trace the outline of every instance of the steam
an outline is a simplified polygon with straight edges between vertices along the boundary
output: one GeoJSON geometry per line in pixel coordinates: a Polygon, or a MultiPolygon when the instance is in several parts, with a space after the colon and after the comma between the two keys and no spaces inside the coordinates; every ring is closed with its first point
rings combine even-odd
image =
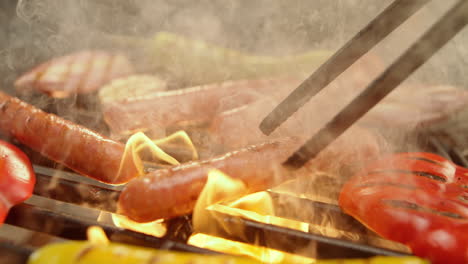
{"type": "MultiPolygon", "coordinates": [[[[206,0],[194,2],[188,0],[176,1],[151,0],[133,1],[85,1],[19,0],[15,8],[16,16],[12,21],[4,46],[0,48],[0,58],[5,62],[0,71],[5,76],[4,87],[11,87],[16,77],[42,62],[77,50],[98,49],[123,52],[131,59],[142,74],[152,74],[159,78],[167,72],[155,72],[146,61],[139,59],[146,57],[139,40],[149,40],[159,32],[168,31],[190,39],[203,40],[214,45],[250,54],[269,56],[292,56],[317,49],[335,51],[392,1],[363,0],[359,1],[340,0],[336,1],[321,0],[313,1],[302,0],[293,2],[264,0],[248,2],[229,1],[221,4],[206,0]],[[116,37],[127,41],[115,42],[116,37]]],[[[441,6],[441,1],[432,1],[429,5],[371,52],[383,61],[381,65],[371,64],[368,71],[359,72],[359,65],[346,73],[327,89],[332,95],[321,93],[301,111],[302,118],[286,122],[294,131],[305,131],[309,135],[328,120],[374,78],[438,17],[449,4],[441,6]]],[[[466,89],[468,82],[467,76],[468,48],[463,44],[468,42],[468,35],[466,29],[407,81],[405,86],[397,89],[413,89],[413,84],[441,84],[456,85],[466,89]]],[[[52,105],[57,113],[91,127],[101,122],[98,109],[92,100],[84,118],[71,109],[90,99],[76,96],[63,101],[55,101],[34,95],[30,99],[37,105],[46,107],[52,105]]],[[[408,151],[417,149],[416,140],[418,136],[412,133],[417,124],[411,124],[403,129],[396,127],[371,127],[378,135],[383,134],[386,140],[379,142],[383,148],[402,149],[408,151]]],[[[317,172],[304,186],[311,187],[301,191],[314,199],[327,197],[327,202],[335,200],[340,182],[328,189],[318,189],[316,184],[324,172],[317,172]]],[[[254,112],[264,115],[282,99],[265,93],[252,92],[250,96],[264,100],[254,112]]],[[[219,109],[228,110],[239,97],[234,96],[220,100],[219,109]]],[[[301,217],[301,208],[292,206],[293,213],[301,217]]],[[[292,90],[301,80],[289,84],[292,90]]],[[[292,131],[285,129],[280,132],[286,134],[292,131]]],[[[95,126],[102,132],[107,132],[104,128],[95,126]]],[[[429,99],[423,95],[419,100],[429,99]]],[[[411,104],[411,100],[406,100],[406,105],[411,104]]],[[[404,95],[410,98],[411,92],[404,95]]],[[[314,69],[306,68],[308,73],[314,69]]]]}
{"type": "Polygon", "coordinates": [[[16,7],[16,12],[17,16],[25,22],[29,24],[33,23],[35,19],[45,18],[42,16],[40,16],[45,14],[47,10],[47,2],[43,1],[19,0],[16,7]]]}

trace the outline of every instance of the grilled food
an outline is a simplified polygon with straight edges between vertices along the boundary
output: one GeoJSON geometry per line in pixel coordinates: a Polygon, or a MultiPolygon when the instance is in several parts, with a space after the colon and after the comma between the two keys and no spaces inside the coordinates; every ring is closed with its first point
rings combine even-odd
{"type": "MultiPolygon", "coordinates": [[[[50,244],[33,253],[29,259],[28,264],[70,264],[113,263],[117,264],[164,263],[228,263],[239,264],[244,263],[259,264],[261,262],[248,258],[224,255],[206,255],[191,253],[151,249],[116,243],[112,243],[108,245],[97,245],[86,242],[64,242],[62,243],[50,244]]],[[[429,262],[412,256],[404,257],[386,257],[380,256],[367,259],[359,259],[319,260],[314,263],[319,264],[408,264],[429,264],[429,262]]]]}
{"type": "MultiPolygon", "coordinates": [[[[210,170],[217,169],[232,177],[242,180],[246,184],[248,191],[253,192],[266,189],[284,181],[295,175],[282,167],[281,163],[299,146],[301,141],[293,139],[284,139],[247,147],[202,161],[187,163],[167,169],[154,171],[131,181],[126,185],[119,198],[119,209],[121,213],[138,222],[147,222],[162,218],[170,218],[186,214],[191,212],[206,182],[210,170]]],[[[369,158],[374,158],[380,154],[380,148],[374,136],[364,129],[353,128],[331,145],[315,159],[308,164],[307,169],[334,170],[359,164],[369,158]]]]}
{"type": "Polygon", "coordinates": [[[390,156],[373,163],[350,180],[343,188],[340,195],[339,202],[343,210],[383,237],[403,243],[409,246],[414,254],[429,259],[435,264],[468,263],[468,169],[459,166],[439,156],[429,153],[403,153],[390,156]]]}
{"type": "Polygon", "coordinates": [[[26,93],[32,90],[41,92],[53,97],[62,98],[77,94],[81,94],[92,93],[111,80],[120,77],[131,75],[134,71],[133,67],[127,58],[121,54],[114,54],[102,51],[82,51],[50,60],[36,67],[18,78],[15,83],[16,89],[21,93],[26,93]]]}
{"type": "Polygon", "coordinates": [[[19,149],[15,146],[6,142],[0,140],[0,226],[5,219],[9,209],[13,206],[22,202],[29,198],[32,194],[36,179],[31,163],[26,155],[19,149]]]}
{"type": "Polygon", "coordinates": [[[124,151],[125,146],[122,144],[109,139],[95,132],[54,115],[44,112],[37,108],[7,94],[0,92],[0,132],[8,136],[14,137],[16,140],[47,157],[55,161],[63,164],[69,168],[77,172],[94,179],[111,184],[118,184],[125,183],[137,175],[137,171],[133,163],[129,162],[120,168],[121,161],[124,151]]]}
{"type": "Polygon", "coordinates": [[[114,134],[119,134],[129,131],[140,129],[147,129],[156,131],[158,135],[169,126],[185,121],[205,121],[210,122],[216,113],[252,102],[265,94],[269,95],[277,90],[282,90],[287,89],[296,82],[289,79],[227,82],[219,84],[205,85],[184,89],[158,92],[150,95],[118,101],[105,101],[102,105],[104,118],[114,134]]]}
{"type": "Polygon", "coordinates": [[[99,98],[101,103],[105,105],[106,104],[117,101],[124,101],[130,98],[138,98],[145,97],[154,93],[165,91],[167,88],[167,82],[158,77],[153,75],[143,74],[137,74],[115,79],[110,82],[99,89],[99,98]]]}

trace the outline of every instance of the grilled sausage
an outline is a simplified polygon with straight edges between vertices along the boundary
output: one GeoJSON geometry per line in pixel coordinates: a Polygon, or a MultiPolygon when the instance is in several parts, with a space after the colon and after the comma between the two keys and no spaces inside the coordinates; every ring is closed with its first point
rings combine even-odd
{"type": "Polygon", "coordinates": [[[279,79],[227,82],[220,84],[205,85],[179,90],[164,91],[151,94],[147,96],[134,98],[128,100],[104,102],[102,107],[104,118],[114,134],[118,135],[127,131],[142,129],[148,129],[162,135],[167,127],[183,121],[201,120],[210,122],[214,115],[224,110],[231,109],[257,100],[258,98],[270,96],[278,91],[287,91],[294,88],[300,82],[296,79],[288,78],[279,79]]]}
{"type": "Polygon", "coordinates": [[[240,179],[246,184],[248,191],[253,192],[266,189],[284,181],[306,170],[317,169],[330,171],[339,168],[359,163],[360,159],[376,157],[380,151],[379,145],[373,136],[365,130],[354,128],[346,133],[332,144],[317,157],[307,165],[306,169],[297,171],[293,173],[283,168],[280,164],[300,145],[300,140],[292,139],[285,139],[263,143],[227,153],[214,158],[198,162],[188,163],[162,170],[154,171],[144,176],[130,181],[122,192],[119,199],[119,209],[121,213],[136,221],[145,222],[163,218],[170,218],[191,212],[201,191],[206,183],[208,172],[212,169],[218,169],[230,176],[240,179]]]}
{"type": "Polygon", "coordinates": [[[119,172],[120,163],[124,150],[124,145],[104,137],[88,129],[61,118],[55,115],[46,113],[16,98],[10,96],[0,91],[0,132],[13,137],[23,144],[51,159],[64,165],[77,172],[100,181],[112,184],[120,184],[128,181],[137,175],[137,171],[134,165],[130,163],[122,167],[122,171],[119,172]]]}
{"type": "Polygon", "coordinates": [[[262,190],[285,179],[286,174],[280,172],[279,162],[287,156],[290,145],[279,142],[270,142],[227,153],[216,158],[199,162],[191,162],[167,169],[155,171],[129,182],[121,194],[119,200],[119,209],[121,213],[136,221],[145,222],[161,218],[170,218],[191,212],[201,191],[206,183],[208,171],[212,169],[218,169],[233,177],[241,179],[245,182],[250,191],[262,190]]]}

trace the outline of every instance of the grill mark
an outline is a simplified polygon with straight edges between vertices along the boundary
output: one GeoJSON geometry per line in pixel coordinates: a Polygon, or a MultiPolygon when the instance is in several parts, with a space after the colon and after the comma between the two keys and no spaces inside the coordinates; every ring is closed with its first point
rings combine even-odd
{"type": "Polygon", "coordinates": [[[465,219],[464,217],[456,213],[436,210],[431,208],[423,207],[417,204],[406,201],[398,200],[383,200],[382,203],[397,208],[401,208],[408,209],[421,212],[431,213],[439,215],[456,219],[465,219]]]}
{"type": "Polygon", "coordinates": [[[88,59],[83,62],[85,66],[85,68],[79,82],[78,83],[76,87],[76,93],[78,93],[82,90],[82,86],[86,84],[87,84],[88,78],[93,65],[93,58],[97,57],[96,56],[96,54],[92,53],[90,53],[88,59]]]}
{"type": "Polygon", "coordinates": [[[32,83],[32,87],[36,89],[38,85],[41,80],[47,73],[50,69],[50,68],[53,64],[53,61],[50,61],[44,65],[44,69],[35,74],[34,79],[32,83]]]}
{"type": "MultiPolygon", "coordinates": [[[[69,84],[69,79],[71,75],[72,71],[72,70],[78,59],[74,56],[70,58],[71,60],[68,64],[67,62],[68,67],[66,67],[66,71],[64,72],[62,76],[62,80],[64,81],[62,85],[62,90],[64,86],[65,88],[67,81],[69,84]]],[[[73,92],[73,87],[71,87],[71,92],[73,92]]],[[[63,92],[67,92],[69,91],[65,91],[63,92]]]]}
{"type": "Polygon", "coordinates": [[[369,187],[388,186],[396,187],[401,188],[413,190],[417,189],[417,187],[412,185],[404,184],[393,183],[387,182],[375,182],[373,183],[359,184],[355,186],[359,188],[369,187]]]}
{"type": "Polygon", "coordinates": [[[444,182],[448,181],[446,179],[442,177],[428,172],[419,171],[405,170],[393,169],[389,169],[387,170],[380,170],[372,171],[368,174],[375,174],[392,173],[396,173],[413,174],[419,176],[425,177],[430,179],[442,182],[446,183],[444,182]]]}
{"type": "Polygon", "coordinates": [[[81,260],[83,258],[95,248],[95,246],[93,245],[89,246],[88,246],[83,249],[76,255],[75,260],[77,262],[81,260]]]}
{"type": "Polygon", "coordinates": [[[443,165],[440,162],[432,160],[427,158],[421,157],[406,157],[406,159],[414,160],[418,160],[427,162],[432,164],[441,165],[443,165]]]}
{"type": "Polygon", "coordinates": [[[466,203],[468,203],[468,195],[461,195],[457,197],[459,198],[458,199],[463,202],[466,203]]]}
{"type": "Polygon", "coordinates": [[[8,109],[8,107],[11,103],[11,98],[6,99],[8,100],[3,101],[0,105],[0,109],[3,113],[4,112],[8,109]]]}
{"type": "Polygon", "coordinates": [[[160,262],[161,260],[162,259],[158,256],[152,256],[149,260],[148,258],[147,264],[156,264],[160,262]]]}
{"type": "Polygon", "coordinates": [[[468,185],[462,185],[459,187],[466,188],[468,189],[468,185]]]}
{"type": "Polygon", "coordinates": [[[112,77],[112,71],[114,67],[113,67],[115,62],[117,62],[117,56],[120,56],[117,54],[107,54],[105,55],[107,62],[107,63],[105,66],[99,81],[98,83],[103,83],[103,84],[109,81],[112,77]]]}

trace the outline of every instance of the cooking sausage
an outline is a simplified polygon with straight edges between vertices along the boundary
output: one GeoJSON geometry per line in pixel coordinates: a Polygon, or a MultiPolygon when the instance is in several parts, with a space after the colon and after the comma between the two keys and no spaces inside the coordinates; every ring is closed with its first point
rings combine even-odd
{"type": "MultiPolygon", "coordinates": [[[[280,136],[291,135],[299,136],[305,132],[312,134],[332,119],[335,114],[353,98],[353,92],[357,87],[332,84],[323,91],[315,96],[312,100],[284,122],[270,137],[266,137],[258,128],[261,121],[277,106],[280,101],[272,98],[264,99],[223,112],[217,114],[210,125],[209,130],[215,141],[229,148],[233,149],[280,136]]],[[[392,137],[401,136],[415,128],[426,127],[448,119],[453,114],[459,111],[468,104],[468,91],[451,86],[429,86],[417,84],[404,84],[383,100],[361,118],[358,124],[379,129],[392,137]]]]}
{"type": "Polygon", "coordinates": [[[206,183],[208,172],[212,169],[218,169],[230,176],[240,179],[246,184],[248,191],[253,192],[266,189],[284,181],[298,173],[302,173],[306,170],[318,169],[330,171],[362,162],[364,158],[371,158],[379,155],[380,149],[378,142],[367,130],[353,128],[340,137],[302,170],[291,172],[283,168],[280,164],[300,145],[301,139],[282,139],[254,145],[203,161],[187,163],[166,169],[151,172],[144,176],[132,180],[126,185],[119,198],[119,211],[133,220],[140,222],[145,222],[163,218],[170,218],[191,212],[201,191],[206,183]]]}
{"type": "MultiPolygon", "coordinates": [[[[145,129],[156,135],[163,136],[167,127],[180,122],[196,120],[210,123],[217,114],[260,100],[268,100],[275,103],[269,105],[267,110],[271,111],[276,104],[303,81],[301,77],[291,75],[267,79],[236,81],[210,84],[178,90],[166,91],[153,93],[149,95],[117,101],[103,101],[103,109],[104,119],[116,136],[131,131],[145,129]]],[[[367,81],[369,81],[379,73],[382,67],[380,59],[373,55],[368,55],[344,73],[344,77],[340,76],[337,80],[340,84],[339,98],[332,98],[333,106],[336,99],[349,98],[341,95],[353,93],[358,89],[364,88],[367,81]]]]}
{"type": "Polygon", "coordinates": [[[161,218],[170,218],[191,212],[201,191],[206,183],[208,171],[212,169],[219,169],[231,176],[241,179],[245,182],[250,191],[261,190],[285,179],[286,174],[282,173],[280,166],[277,166],[282,159],[286,158],[291,145],[275,141],[249,147],[236,151],[230,152],[216,158],[198,162],[191,162],[167,169],[155,171],[129,182],[121,194],[119,200],[119,212],[136,221],[145,222],[161,218]]]}
{"type": "Polygon", "coordinates": [[[124,150],[124,145],[102,136],[88,129],[61,118],[55,115],[46,113],[39,109],[7,94],[0,92],[0,132],[13,137],[23,144],[51,159],[64,165],[73,170],[84,175],[100,181],[112,184],[120,184],[128,181],[137,175],[137,170],[133,164],[129,163],[122,167],[122,171],[119,172],[120,163],[124,150]]]}
{"type": "Polygon", "coordinates": [[[126,76],[134,72],[133,66],[123,54],[113,54],[102,51],[82,51],[56,58],[41,64],[18,78],[15,83],[16,89],[20,92],[27,92],[31,90],[36,90],[53,97],[62,98],[67,97],[73,94],[82,94],[94,92],[106,83],[115,78],[126,76]]]}
{"type": "Polygon", "coordinates": [[[227,82],[219,84],[205,85],[184,89],[158,92],[146,96],[138,97],[120,101],[105,101],[102,106],[104,118],[114,134],[118,135],[129,131],[141,129],[147,129],[158,135],[164,135],[166,127],[184,121],[201,120],[210,122],[214,115],[219,112],[237,107],[254,101],[261,97],[267,97],[278,91],[289,90],[294,88],[301,80],[289,78],[283,78],[281,79],[273,79],[227,82]]]}

